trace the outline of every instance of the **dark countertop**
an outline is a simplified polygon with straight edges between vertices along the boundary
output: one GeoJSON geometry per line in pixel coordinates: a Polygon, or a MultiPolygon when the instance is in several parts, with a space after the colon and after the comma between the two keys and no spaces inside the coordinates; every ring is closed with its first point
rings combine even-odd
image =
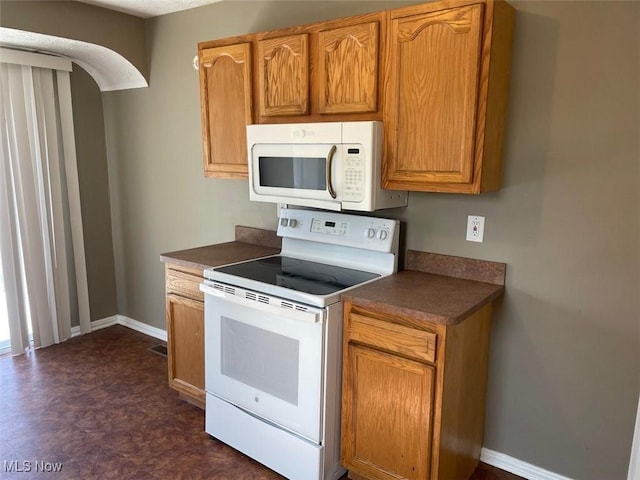
{"type": "Polygon", "coordinates": [[[455,325],[503,294],[507,266],[503,263],[408,250],[405,257],[404,269],[396,274],[346,292],[343,297],[358,305],[385,314],[405,316],[417,321],[425,321],[447,325],[455,325]]]}
{"type": "MultiPolygon", "coordinates": [[[[404,270],[392,275],[346,292],[343,297],[355,304],[384,314],[405,316],[417,321],[426,321],[438,324],[455,325],[503,294],[506,269],[506,265],[502,263],[408,250],[405,257],[404,270]]],[[[273,231],[237,226],[234,241],[161,254],[161,261],[202,270],[212,267],[280,253],[280,239],[273,231]]]]}
{"type": "Polygon", "coordinates": [[[201,270],[222,265],[276,254],[280,253],[280,238],[276,236],[275,232],[248,227],[237,226],[235,233],[236,240],[219,244],[212,245],[165,253],[160,255],[161,261],[201,270]]]}
{"type": "Polygon", "coordinates": [[[411,270],[405,270],[347,292],[342,297],[358,305],[384,314],[405,316],[418,321],[426,321],[438,324],[451,325],[459,323],[488,303],[499,297],[504,291],[504,286],[411,270]]]}

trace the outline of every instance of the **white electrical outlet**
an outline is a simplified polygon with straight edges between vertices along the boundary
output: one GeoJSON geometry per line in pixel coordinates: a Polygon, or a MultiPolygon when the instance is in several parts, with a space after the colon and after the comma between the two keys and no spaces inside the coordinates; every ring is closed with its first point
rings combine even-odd
{"type": "Polygon", "coordinates": [[[476,242],[483,242],[485,219],[485,217],[472,215],[469,215],[468,218],[466,234],[466,240],[476,242]]]}

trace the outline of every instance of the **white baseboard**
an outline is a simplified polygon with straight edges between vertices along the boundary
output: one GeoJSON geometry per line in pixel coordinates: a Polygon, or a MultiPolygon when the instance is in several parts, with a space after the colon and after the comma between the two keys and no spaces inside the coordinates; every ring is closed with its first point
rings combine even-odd
{"type": "Polygon", "coordinates": [[[505,454],[493,451],[482,447],[481,452],[480,460],[485,463],[522,477],[529,480],[573,480],[568,477],[563,476],[546,470],[518,459],[509,456],[505,454]]]}
{"type": "Polygon", "coordinates": [[[632,445],[630,461],[628,472],[627,480],[640,480],[640,397],[639,400],[638,407],[636,417],[634,434],[632,442],[632,445]]]}
{"type": "MultiPolygon", "coordinates": [[[[108,317],[90,322],[91,331],[93,331],[108,327],[114,325],[118,324],[118,315],[108,317]]],[[[71,337],[75,337],[81,334],[80,326],[75,326],[71,328],[71,337]]]]}
{"type": "Polygon", "coordinates": [[[117,315],[118,319],[117,323],[137,331],[158,339],[167,342],[167,334],[166,330],[160,329],[122,315],[117,315]]]}
{"type": "Polygon", "coordinates": [[[108,317],[98,320],[91,322],[91,331],[93,331],[109,327],[118,324],[118,315],[113,315],[115,316],[108,317]]]}
{"type": "MultiPolygon", "coordinates": [[[[167,334],[165,330],[157,328],[122,315],[116,315],[97,320],[91,322],[91,331],[97,330],[115,325],[122,325],[155,338],[167,342],[167,334]]],[[[72,338],[80,334],[80,326],[76,326],[71,329],[72,338]]]]}

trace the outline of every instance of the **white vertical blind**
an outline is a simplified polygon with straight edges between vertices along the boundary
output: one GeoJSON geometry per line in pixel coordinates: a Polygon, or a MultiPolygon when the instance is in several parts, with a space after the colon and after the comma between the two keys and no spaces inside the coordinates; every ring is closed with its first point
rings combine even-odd
{"type": "MultiPolygon", "coordinates": [[[[0,245],[13,354],[23,353],[29,345],[26,334],[31,323],[34,347],[51,345],[70,337],[72,312],[78,312],[81,333],[90,331],[90,318],[76,157],[71,108],[71,99],[68,69],[58,70],[30,66],[25,64],[34,59],[33,55],[8,55],[2,50],[0,67],[0,153],[3,157],[0,172],[0,245]],[[6,58],[15,62],[5,63],[6,58]]],[[[54,64],[64,68],[56,57],[54,64]]]]}

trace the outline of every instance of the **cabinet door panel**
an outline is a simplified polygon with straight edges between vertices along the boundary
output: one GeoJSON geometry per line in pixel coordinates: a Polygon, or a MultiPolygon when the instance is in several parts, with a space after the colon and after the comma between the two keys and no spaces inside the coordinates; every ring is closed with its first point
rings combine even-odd
{"type": "Polygon", "coordinates": [[[344,113],[373,112],[377,110],[377,96],[379,45],[379,24],[377,21],[363,24],[343,27],[319,32],[319,43],[318,82],[317,89],[319,114],[344,113]]]}
{"type": "Polygon", "coordinates": [[[248,169],[246,145],[246,125],[252,123],[251,78],[251,51],[249,43],[202,49],[199,55],[200,87],[204,153],[205,176],[246,178],[248,169]]]}
{"type": "Polygon", "coordinates": [[[389,111],[392,115],[387,123],[390,148],[385,180],[388,186],[405,182],[447,182],[468,183],[473,180],[474,149],[481,54],[481,37],[484,5],[475,4],[437,12],[394,19],[391,26],[391,45],[392,67],[389,111]]]}
{"type": "Polygon", "coordinates": [[[171,387],[198,400],[204,401],[204,303],[190,299],[184,298],[177,295],[169,294],[166,301],[168,344],[169,383],[171,387]]]}
{"type": "Polygon", "coordinates": [[[434,378],[434,368],[428,365],[381,352],[367,347],[349,343],[343,380],[342,445],[342,464],[358,473],[382,479],[427,479],[429,475],[429,454],[431,446],[432,403],[434,378]]]}
{"type": "Polygon", "coordinates": [[[309,77],[308,34],[302,34],[258,41],[259,57],[258,79],[259,83],[260,116],[301,115],[308,113],[309,77]]]}

